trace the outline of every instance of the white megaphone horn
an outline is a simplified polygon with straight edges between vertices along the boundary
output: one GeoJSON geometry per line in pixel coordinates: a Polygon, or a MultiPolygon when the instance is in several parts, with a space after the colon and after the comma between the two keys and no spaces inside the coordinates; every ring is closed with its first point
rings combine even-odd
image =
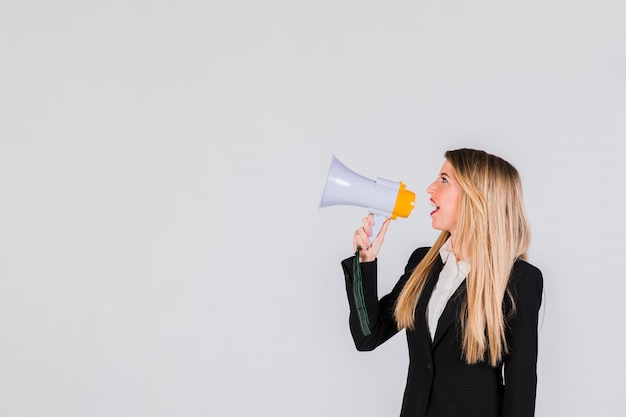
{"type": "Polygon", "coordinates": [[[415,205],[415,193],[406,189],[405,185],[401,182],[396,182],[380,178],[374,181],[358,174],[349,169],[333,155],[330,168],[321,199],[320,208],[336,205],[348,205],[366,208],[374,216],[374,222],[371,226],[372,234],[370,238],[370,243],[376,238],[386,219],[395,219],[399,216],[407,218],[415,205]]]}

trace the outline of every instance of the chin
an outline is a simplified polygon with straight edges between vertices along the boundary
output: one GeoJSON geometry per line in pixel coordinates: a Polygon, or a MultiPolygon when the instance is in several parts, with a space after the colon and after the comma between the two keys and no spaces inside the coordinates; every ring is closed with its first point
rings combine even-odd
{"type": "Polygon", "coordinates": [[[433,229],[442,232],[446,232],[451,233],[449,229],[449,228],[439,225],[433,223],[432,226],[433,229]]]}

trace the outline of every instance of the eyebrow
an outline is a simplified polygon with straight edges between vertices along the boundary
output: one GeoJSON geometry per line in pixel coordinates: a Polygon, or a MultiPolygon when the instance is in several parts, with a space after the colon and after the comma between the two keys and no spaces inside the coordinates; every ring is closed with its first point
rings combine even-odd
{"type": "Polygon", "coordinates": [[[451,176],[448,174],[444,172],[443,172],[439,174],[439,178],[444,178],[444,177],[450,181],[455,181],[455,179],[451,176]]]}

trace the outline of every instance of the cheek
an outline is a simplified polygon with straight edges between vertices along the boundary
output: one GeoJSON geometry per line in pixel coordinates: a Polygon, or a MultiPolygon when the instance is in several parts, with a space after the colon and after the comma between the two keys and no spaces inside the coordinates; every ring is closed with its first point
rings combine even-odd
{"type": "Polygon", "coordinates": [[[455,221],[458,217],[460,210],[460,198],[459,196],[455,196],[455,197],[451,199],[450,206],[451,209],[449,213],[453,216],[455,221]]]}
{"type": "Polygon", "coordinates": [[[454,205],[454,212],[457,216],[460,210],[460,202],[458,201],[456,201],[454,205]]]}

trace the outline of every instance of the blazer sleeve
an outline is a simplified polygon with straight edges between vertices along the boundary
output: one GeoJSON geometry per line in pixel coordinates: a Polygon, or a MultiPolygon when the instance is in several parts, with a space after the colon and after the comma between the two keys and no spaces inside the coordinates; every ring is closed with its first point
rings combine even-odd
{"type": "Polygon", "coordinates": [[[507,333],[508,353],[504,360],[504,373],[505,385],[502,417],[534,417],[537,377],[536,371],[538,347],[538,315],[542,300],[543,288],[543,277],[539,269],[523,261],[517,261],[510,280],[510,288],[515,306],[513,315],[507,321],[507,333]]]}
{"type": "Polygon", "coordinates": [[[390,293],[378,300],[377,277],[377,260],[360,264],[362,281],[355,280],[354,271],[354,256],[343,260],[341,264],[344,272],[346,290],[350,308],[349,323],[352,336],[357,350],[362,351],[372,351],[399,331],[394,315],[395,303],[401,291],[413,270],[425,256],[429,248],[419,248],[414,251],[406,265],[404,273],[400,278],[390,293]]]}

